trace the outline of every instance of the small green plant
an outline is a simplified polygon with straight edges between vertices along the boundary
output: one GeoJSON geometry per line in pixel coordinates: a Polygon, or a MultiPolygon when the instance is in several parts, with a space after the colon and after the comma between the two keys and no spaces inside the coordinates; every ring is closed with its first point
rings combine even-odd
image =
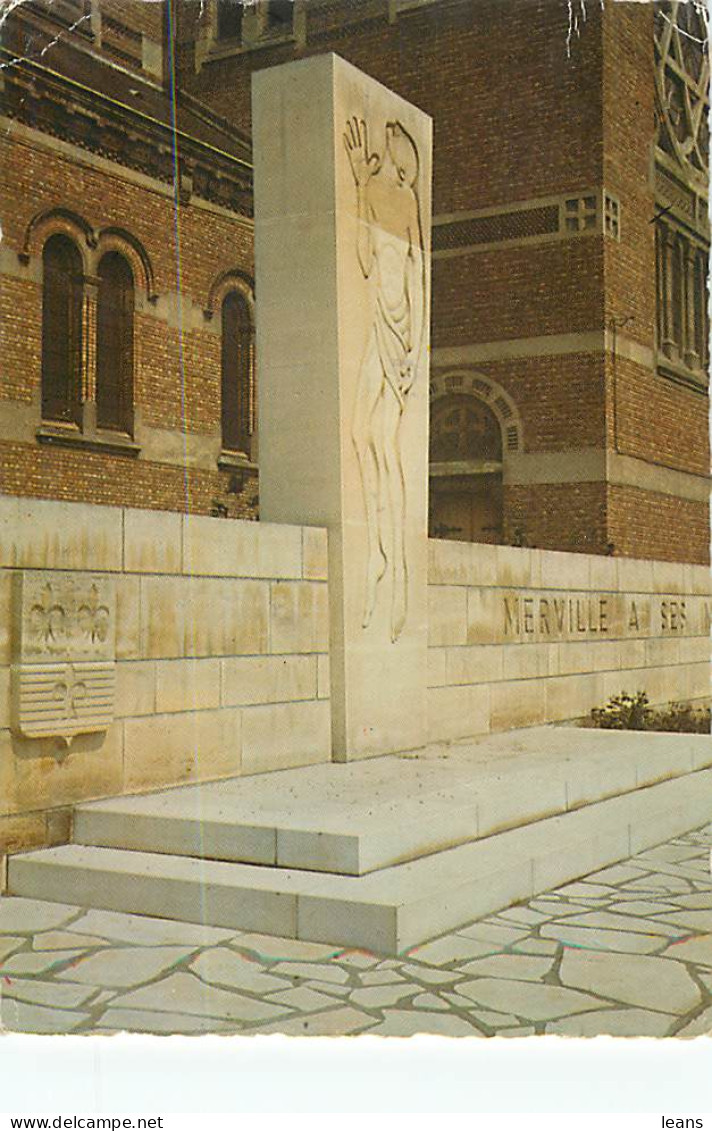
{"type": "Polygon", "coordinates": [[[676,702],[664,707],[654,709],[650,706],[647,694],[642,690],[632,695],[624,691],[619,695],[611,698],[604,708],[594,708],[591,713],[593,725],[603,729],[650,731],[677,733],[709,734],[711,730],[711,714],[709,706],[702,708],[683,703],[676,702]]]}
{"type": "Polygon", "coordinates": [[[640,691],[632,695],[624,690],[620,695],[612,697],[604,708],[594,708],[591,713],[593,721],[597,726],[603,729],[626,730],[647,730],[650,713],[649,700],[646,692],[640,691]]]}

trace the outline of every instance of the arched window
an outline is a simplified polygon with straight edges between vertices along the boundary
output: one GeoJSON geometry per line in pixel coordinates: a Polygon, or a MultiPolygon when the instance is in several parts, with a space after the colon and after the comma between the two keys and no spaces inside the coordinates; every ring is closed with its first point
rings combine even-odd
{"type": "Polygon", "coordinates": [[[221,364],[222,446],[224,450],[249,454],[253,423],[254,385],[253,370],[253,329],[250,311],[246,298],[238,291],[232,290],[226,296],[222,305],[222,349],[221,364]]]}
{"type": "Polygon", "coordinates": [[[429,526],[431,537],[490,543],[502,542],[503,533],[503,454],[502,431],[498,418],[489,406],[475,396],[453,394],[434,400],[431,412],[430,449],[430,505],[429,526]]]}
{"type": "Polygon", "coordinates": [[[97,321],[97,354],[96,407],[98,427],[131,433],[133,428],[133,348],[134,284],[132,272],[125,258],[117,252],[108,252],[101,260],[98,271],[99,279],[97,321]]]}
{"type": "Polygon", "coordinates": [[[81,424],[82,281],[83,271],[80,253],[72,241],[66,236],[59,234],[49,238],[43,249],[42,386],[42,415],[44,420],[81,424]]]}

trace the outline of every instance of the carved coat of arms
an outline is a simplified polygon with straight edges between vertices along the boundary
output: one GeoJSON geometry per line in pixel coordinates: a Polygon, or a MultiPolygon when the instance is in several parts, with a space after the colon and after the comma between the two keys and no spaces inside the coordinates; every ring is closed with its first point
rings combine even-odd
{"type": "Polygon", "coordinates": [[[112,577],[81,572],[26,570],[17,574],[14,611],[14,729],[26,738],[54,737],[68,744],[78,734],[105,730],[113,720],[115,691],[115,585],[112,577]]]}

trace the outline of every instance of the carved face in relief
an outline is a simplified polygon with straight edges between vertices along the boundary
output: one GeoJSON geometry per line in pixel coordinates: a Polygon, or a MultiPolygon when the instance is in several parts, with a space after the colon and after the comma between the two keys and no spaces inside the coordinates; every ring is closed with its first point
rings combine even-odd
{"type": "Polygon", "coordinates": [[[414,141],[399,122],[387,122],[386,127],[386,153],[395,168],[396,175],[399,182],[415,188],[418,175],[419,165],[417,149],[414,141]]]}

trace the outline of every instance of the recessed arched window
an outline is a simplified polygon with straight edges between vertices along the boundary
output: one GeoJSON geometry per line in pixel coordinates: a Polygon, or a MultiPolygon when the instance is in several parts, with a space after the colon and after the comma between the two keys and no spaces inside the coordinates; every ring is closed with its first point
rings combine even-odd
{"type": "Polygon", "coordinates": [[[222,304],[222,347],[221,362],[222,446],[224,450],[249,454],[253,423],[254,385],[253,380],[253,358],[254,354],[252,318],[247,300],[239,291],[233,290],[227,294],[222,304]]]}
{"type": "Polygon", "coordinates": [[[475,396],[452,394],[433,401],[431,413],[430,451],[431,471],[429,529],[432,537],[487,543],[501,543],[503,535],[503,442],[500,422],[491,408],[475,396]]]}
{"type": "Polygon", "coordinates": [[[75,244],[66,236],[59,234],[49,238],[44,247],[43,256],[42,380],[42,415],[44,420],[81,424],[82,281],[83,269],[81,256],[75,244]]]}
{"type": "Polygon", "coordinates": [[[108,252],[101,260],[98,271],[99,280],[97,322],[96,410],[98,427],[131,433],[133,428],[133,365],[134,281],[130,266],[122,255],[116,252],[108,252]]]}

